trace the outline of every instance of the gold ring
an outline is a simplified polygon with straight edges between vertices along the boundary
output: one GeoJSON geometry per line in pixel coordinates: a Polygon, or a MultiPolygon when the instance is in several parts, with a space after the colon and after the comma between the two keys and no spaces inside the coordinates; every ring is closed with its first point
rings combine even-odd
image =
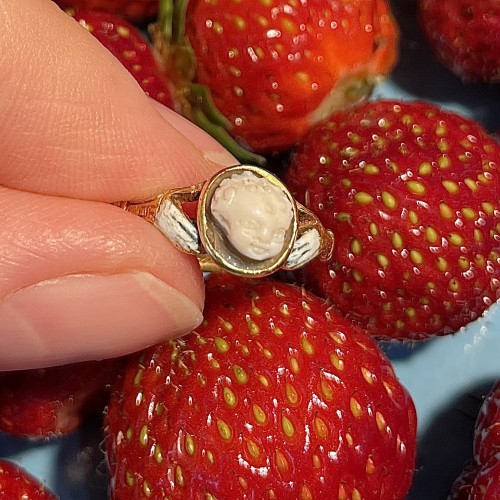
{"type": "Polygon", "coordinates": [[[334,242],[333,234],[325,228],[313,213],[295,200],[284,184],[275,176],[262,168],[246,165],[236,165],[220,171],[207,181],[187,187],[171,189],[151,199],[139,202],[125,201],[114,204],[143,218],[153,224],[166,236],[175,247],[184,252],[196,255],[204,272],[215,272],[223,270],[240,276],[257,278],[269,275],[278,270],[296,270],[316,258],[327,259],[331,256],[334,242]],[[196,215],[189,216],[189,204],[197,202],[196,215]]]}

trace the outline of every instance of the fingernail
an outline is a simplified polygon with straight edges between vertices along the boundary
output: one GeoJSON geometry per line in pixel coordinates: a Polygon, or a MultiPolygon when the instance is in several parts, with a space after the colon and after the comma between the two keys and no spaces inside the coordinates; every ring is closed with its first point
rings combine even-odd
{"type": "Polygon", "coordinates": [[[21,289],[3,301],[0,307],[0,324],[2,328],[2,349],[0,353],[0,370],[9,370],[40,367],[92,359],[102,359],[130,353],[152,344],[188,333],[202,321],[202,314],[196,304],[185,295],[149,273],[140,271],[111,275],[70,275],[49,280],[21,289]]]}
{"type": "Polygon", "coordinates": [[[238,163],[234,156],[229,153],[219,142],[199,127],[182,116],[154,100],[152,100],[155,107],[165,120],[169,122],[172,126],[191,141],[203,154],[208,160],[221,166],[231,166],[238,163]]]}

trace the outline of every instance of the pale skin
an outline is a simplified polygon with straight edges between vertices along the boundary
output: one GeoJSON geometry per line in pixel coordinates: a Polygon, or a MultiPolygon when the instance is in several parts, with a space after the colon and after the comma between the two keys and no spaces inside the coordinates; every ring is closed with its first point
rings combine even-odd
{"type": "Polygon", "coordinates": [[[204,298],[203,278],[195,259],[176,251],[153,225],[106,202],[144,199],[169,188],[190,185],[211,177],[216,171],[237,162],[206,134],[146,97],[129,73],[85,30],[48,0],[0,0],[0,116],[0,339],[0,370],[24,369],[122,355],[170,337],[187,333],[201,323],[204,298]]]}

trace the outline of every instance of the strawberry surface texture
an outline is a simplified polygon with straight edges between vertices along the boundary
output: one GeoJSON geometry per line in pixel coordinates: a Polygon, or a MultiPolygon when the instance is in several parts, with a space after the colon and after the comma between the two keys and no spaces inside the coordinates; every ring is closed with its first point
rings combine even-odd
{"type": "Polygon", "coordinates": [[[373,101],[333,116],[326,122],[318,126],[299,144],[286,177],[288,185],[302,203],[309,207],[337,237],[332,259],[327,262],[313,261],[300,278],[319,295],[328,297],[342,314],[374,335],[381,337],[415,339],[455,332],[463,326],[476,319],[500,297],[500,146],[479,125],[474,122],[424,102],[373,101]]]}
{"type": "Polygon", "coordinates": [[[158,0],[57,0],[56,3],[63,8],[68,9],[82,9],[90,11],[103,12],[119,16],[133,23],[141,23],[153,19],[156,15],[158,11],[158,0]]]}
{"type": "Polygon", "coordinates": [[[111,384],[124,363],[122,359],[109,359],[111,360],[83,362],[47,368],[0,373],[0,430],[14,436],[32,439],[42,439],[58,437],[69,434],[77,430],[85,419],[92,413],[102,411],[108,400],[111,384]]]}
{"type": "Polygon", "coordinates": [[[500,498],[499,383],[485,399],[472,430],[485,382],[499,377],[500,325],[499,288],[500,189],[498,185],[500,118],[498,95],[500,26],[497,0],[161,0],[159,18],[148,27],[144,21],[158,11],[158,3],[145,0],[55,0],[121,62],[147,95],[204,127],[243,163],[268,165],[336,236],[332,260],[310,264],[305,270],[251,283],[227,276],[210,276],[204,323],[188,336],[153,346],[107,373],[107,361],[0,374],[0,498],[122,499],[155,498],[233,499],[242,498],[385,500],[402,499],[496,500],[500,498]],[[480,121],[492,137],[477,123],[422,101],[406,101],[409,96],[436,102],[480,121]],[[396,373],[375,342],[380,338],[413,340],[379,343],[390,356],[396,373]],[[463,403],[475,400],[474,412],[463,411],[463,403]],[[122,373],[110,392],[115,369],[122,373]],[[297,285],[276,281],[288,277],[297,285]],[[387,95],[399,100],[374,100],[387,95]],[[463,474],[451,485],[468,459],[463,474]]]}
{"type": "Polygon", "coordinates": [[[464,468],[463,472],[454,483],[450,496],[450,500],[494,500],[500,498],[500,380],[494,385],[481,406],[475,425],[473,449],[474,453],[474,460],[464,468]]]}
{"type": "Polygon", "coordinates": [[[87,30],[118,59],[134,78],[147,95],[171,109],[175,109],[175,91],[163,67],[159,56],[139,29],[119,16],[106,11],[86,10],[81,9],[77,10],[69,10],[68,13],[87,30]]]}
{"type": "Polygon", "coordinates": [[[192,0],[187,4],[185,22],[185,35],[194,52],[196,63],[196,81],[210,89],[216,107],[228,120],[230,134],[252,150],[263,152],[282,150],[292,147],[300,136],[315,123],[325,118],[335,110],[341,109],[369,95],[374,85],[391,71],[398,57],[398,29],[386,0],[286,0],[274,1],[192,0]]]}
{"type": "Polygon", "coordinates": [[[0,459],[0,498],[7,500],[56,500],[56,498],[51,492],[47,490],[41,482],[15,463],[7,460],[0,459]]]}
{"type": "Polygon", "coordinates": [[[476,462],[485,463],[491,458],[499,455],[500,451],[500,379],[493,387],[485,399],[482,405],[476,421],[476,430],[474,438],[474,454],[476,462]]]}
{"type": "Polygon", "coordinates": [[[152,498],[325,498],[403,499],[408,490],[413,473],[415,454],[416,415],[411,397],[397,380],[390,364],[371,338],[338,315],[321,300],[298,287],[276,281],[248,282],[226,276],[209,281],[204,323],[187,337],[152,347],[130,363],[113,396],[106,415],[106,443],[112,478],[112,496],[117,499],[152,498]]]}
{"type": "Polygon", "coordinates": [[[492,83],[500,83],[500,2],[496,0],[419,0],[419,10],[420,24],[431,49],[440,62],[464,81],[482,81],[492,83]]]}

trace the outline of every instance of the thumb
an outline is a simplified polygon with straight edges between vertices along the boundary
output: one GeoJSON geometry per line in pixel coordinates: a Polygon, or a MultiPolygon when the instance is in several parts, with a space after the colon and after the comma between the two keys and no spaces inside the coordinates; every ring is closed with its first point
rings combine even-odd
{"type": "Polygon", "coordinates": [[[172,336],[186,333],[202,320],[203,280],[197,261],[176,251],[158,231],[140,218],[103,202],[146,198],[172,187],[181,187],[204,180],[221,168],[236,161],[211,138],[179,116],[152,102],[116,59],[85,30],[48,0],[0,0],[0,48],[3,66],[0,81],[0,186],[0,213],[5,223],[0,226],[0,320],[3,347],[0,351],[0,370],[28,368],[121,355],[172,336]]]}

